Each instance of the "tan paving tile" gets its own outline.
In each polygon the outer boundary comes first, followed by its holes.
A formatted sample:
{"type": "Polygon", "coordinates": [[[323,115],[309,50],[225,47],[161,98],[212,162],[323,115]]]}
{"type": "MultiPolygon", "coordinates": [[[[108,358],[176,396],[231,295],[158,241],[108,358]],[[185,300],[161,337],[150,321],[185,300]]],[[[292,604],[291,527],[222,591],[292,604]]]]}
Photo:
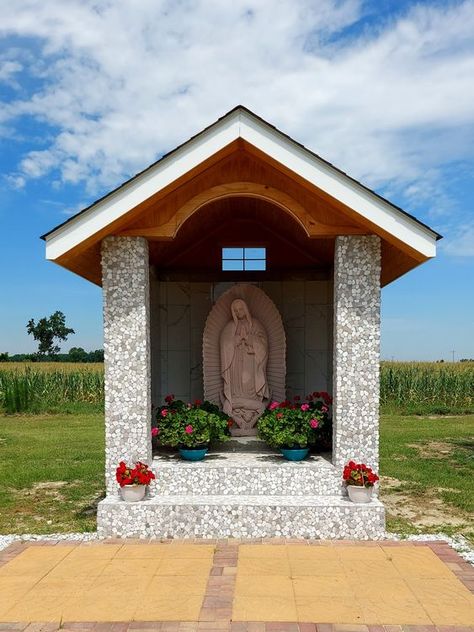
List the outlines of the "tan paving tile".
{"type": "Polygon", "coordinates": [[[156,572],[157,575],[175,575],[179,576],[186,575],[209,575],[212,565],[212,560],[202,559],[194,559],[164,558],[160,563],[156,572]]]}
{"type": "Polygon", "coordinates": [[[336,599],[344,599],[348,597],[355,597],[355,594],[359,587],[358,584],[354,586],[343,576],[324,577],[320,576],[304,576],[300,577],[294,577],[292,581],[295,597],[318,599],[320,597],[332,597],[336,599]]]}
{"type": "Polygon", "coordinates": [[[368,624],[376,624],[395,625],[399,624],[410,625],[432,625],[432,621],[426,611],[419,602],[412,598],[396,598],[394,593],[390,598],[384,599],[380,598],[368,599],[361,597],[358,598],[363,615],[363,623],[368,624]]]}
{"type": "Polygon", "coordinates": [[[251,597],[241,596],[234,599],[232,619],[236,621],[279,621],[281,622],[297,620],[297,612],[294,599],[277,599],[273,596],[269,597],[251,597]]]}
{"type": "Polygon", "coordinates": [[[294,545],[286,547],[289,560],[306,560],[317,561],[324,560],[337,562],[340,559],[338,555],[336,547],[322,546],[294,545]]]}
{"type": "Polygon", "coordinates": [[[116,556],[122,547],[122,545],[114,544],[116,545],[108,544],[107,545],[101,544],[92,544],[88,545],[82,545],[78,546],[68,555],[68,559],[72,560],[81,559],[111,559],[116,556]]]}
{"type": "Polygon", "coordinates": [[[459,581],[455,577],[446,579],[424,579],[420,580],[415,578],[407,579],[407,584],[411,589],[416,598],[423,606],[431,618],[435,625],[474,625],[474,595],[459,581]]]}
{"type": "Polygon", "coordinates": [[[65,558],[50,570],[49,577],[56,578],[72,578],[82,576],[98,576],[103,570],[109,561],[109,560],[101,558],[95,558],[73,559],[65,558]]]}
{"type": "Polygon", "coordinates": [[[280,575],[266,575],[262,576],[244,575],[238,575],[235,584],[235,597],[277,597],[292,600],[294,595],[292,580],[288,577],[280,575]]]}
{"type": "Polygon", "coordinates": [[[392,561],[382,558],[377,559],[370,559],[366,560],[358,559],[342,559],[341,562],[346,574],[357,581],[356,576],[372,583],[376,584],[380,581],[391,578],[393,579],[401,577],[400,573],[392,561]]]}
{"type": "Polygon", "coordinates": [[[82,576],[73,578],[55,578],[48,575],[38,581],[27,594],[26,599],[31,595],[36,597],[41,595],[45,598],[51,598],[55,596],[59,598],[73,596],[90,589],[94,581],[93,577],[82,576]]]}
{"type": "Polygon", "coordinates": [[[125,558],[118,559],[114,558],[107,561],[100,574],[102,576],[110,575],[114,576],[118,574],[125,574],[130,576],[143,575],[147,575],[151,577],[156,571],[161,563],[161,559],[157,558],[153,559],[139,558],[135,559],[125,558]]]}
{"type": "MultiPolygon", "coordinates": [[[[170,545],[164,544],[124,544],[116,553],[114,557],[118,559],[123,558],[131,558],[138,559],[142,558],[147,559],[160,559],[164,557],[170,545]]],[[[113,546],[112,544],[107,546],[113,546]]]]}
{"type": "Polygon", "coordinates": [[[239,561],[247,558],[282,559],[288,559],[288,547],[284,545],[277,545],[273,546],[267,545],[240,545],[239,548],[238,557],[239,561]]]}
{"type": "Polygon", "coordinates": [[[428,614],[433,622],[436,626],[448,625],[465,626],[474,626],[474,603],[467,603],[459,599],[449,604],[442,601],[438,603],[425,603],[423,604],[428,614]]]}
{"type": "Polygon", "coordinates": [[[129,591],[126,594],[121,591],[112,592],[107,594],[102,593],[98,595],[95,590],[90,590],[75,598],[72,598],[63,605],[62,612],[62,619],[65,621],[73,621],[77,622],[90,621],[106,622],[127,621],[132,619],[135,608],[136,601],[142,598],[138,591],[129,591]]]}
{"type": "Polygon", "coordinates": [[[277,575],[290,576],[290,564],[287,558],[279,558],[255,557],[253,558],[247,558],[239,559],[237,575],[277,575]]]}
{"type": "Polygon", "coordinates": [[[0,603],[16,595],[22,595],[29,591],[38,581],[35,576],[5,576],[0,578],[0,597],[2,601],[0,603]]]}
{"type": "Polygon", "coordinates": [[[157,598],[152,601],[148,601],[142,600],[136,607],[132,618],[137,621],[151,621],[155,620],[168,621],[197,621],[202,606],[203,598],[199,596],[188,595],[184,594],[175,594],[174,598],[157,598]]]}
{"type": "Polygon", "coordinates": [[[53,569],[61,561],[56,559],[23,559],[21,553],[19,556],[0,567],[0,578],[5,577],[33,577],[37,579],[45,575],[53,569]]]}
{"type": "Polygon", "coordinates": [[[352,623],[357,624],[364,623],[360,605],[353,599],[348,598],[339,600],[329,597],[318,597],[314,598],[302,597],[296,597],[297,620],[303,622],[319,622],[323,621],[326,623],[352,623]]]}
{"type": "Polygon", "coordinates": [[[390,557],[395,567],[401,575],[406,577],[431,578],[452,577],[452,573],[440,559],[427,547],[405,547],[398,548],[385,547],[384,549],[387,553],[388,557],[390,557]]]}
{"type": "Polygon", "coordinates": [[[15,604],[6,612],[2,616],[0,620],[7,621],[22,621],[60,622],[62,615],[63,607],[67,599],[66,597],[57,597],[53,599],[46,600],[42,595],[37,596],[29,595],[15,604]]]}
{"type": "Polygon", "coordinates": [[[372,560],[374,561],[378,560],[380,561],[386,559],[387,555],[381,547],[347,546],[341,545],[334,548],[339,558],[345,561],[351,560],[364,561],[372,560]]]}
{"type": "Polygon", "coordinates": [[[299,576],[317,576],[345,576],[345,571],[341,562],[336,560],[323,559],[321,560],[313,560],[291,559],[290,562],[291,575],[294,577],[299,576]]]}
{"type": "Polygon", "coordinates": [[[169,598],[173,599],[180,594],[192,596],[199,596],[204,597],[206,590],[208,578],[206,575],[192,575],[184,576],[157,576],[153,577],[147,587],[143,597],[144,601],[151,600],[169,598]]]}
{"type": "Polygon", "coordinates": [[[22,552],[16,559],[29,560],[53,560],[59,561],[73,552],[77,547],[77,545],[72,545],[70,546],[63,546],[59,547],[55,546],[29,547],[22,552]]]}

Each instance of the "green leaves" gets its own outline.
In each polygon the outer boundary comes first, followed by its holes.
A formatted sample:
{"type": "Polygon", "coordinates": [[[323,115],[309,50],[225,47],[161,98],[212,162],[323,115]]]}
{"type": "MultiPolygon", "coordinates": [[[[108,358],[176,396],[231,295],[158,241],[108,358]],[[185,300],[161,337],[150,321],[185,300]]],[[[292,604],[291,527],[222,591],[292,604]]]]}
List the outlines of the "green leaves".
{"type": "Polygon", "coordinates": [[[158,439],[160,444],[173,447],[185,446],[189,448],[213,442],[222,442],[229,438],[229,429],[227,417],[215,406],[209,402],[198,402],[193,405],[185,403],[179,400],[170,401],[169,406],[164,406],[159,409],[157,416],[157,426],[159,430],[158,439]]]}

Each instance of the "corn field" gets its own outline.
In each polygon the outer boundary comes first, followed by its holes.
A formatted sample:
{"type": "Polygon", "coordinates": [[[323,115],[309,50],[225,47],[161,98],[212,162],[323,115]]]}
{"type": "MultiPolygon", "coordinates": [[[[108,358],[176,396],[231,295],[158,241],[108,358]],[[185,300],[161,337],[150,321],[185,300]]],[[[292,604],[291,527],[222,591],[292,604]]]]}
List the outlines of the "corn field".
{"type": "MultiPolygon", "coordinates": [[[[102,405],[104,398],[103,364],[43,363],[1,363],[0,368],[0,409],[9,414],[21,412],[46,412],[68,404],[80,403],[102,405]]],[[[380,396],[382,405],[412,412],[427,410],[435,412],[461,412],[474,411],[474,362],[452,363],[420,363],[382,362],[381,367],[380,396]]]]}
{"type": "Polygon", "coordinates": [[[102,365],[97,365],[95,370],[75,369],[69,367],[65,369],[66,363],[60,365],[53,363],[48,371],[45,367],[30,366],[9,368],[8,364],[0,368],[0,405],[7,414],[22,412],[46,412],[64,405],[74,403],[102,404],[104,399],[104,377],[102,365]]]}
{"type": "Polygon", "coordinates": [[[382,405],[392,405],[400,409],[431,408],[434,413],[437,406],[441,412],[451,409],[455,411],[466,412],[474,410],[474,362],[444,363],[419,363],[383,362],[381,366],[380,387],[380,400],[382,405]]]}

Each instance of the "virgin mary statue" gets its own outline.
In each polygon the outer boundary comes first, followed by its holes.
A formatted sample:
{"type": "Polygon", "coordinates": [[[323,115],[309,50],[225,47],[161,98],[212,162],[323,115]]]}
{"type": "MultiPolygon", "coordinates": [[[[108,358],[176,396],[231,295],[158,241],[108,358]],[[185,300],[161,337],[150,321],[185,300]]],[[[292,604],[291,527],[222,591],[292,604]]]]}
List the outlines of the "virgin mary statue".
{"type": "Polygon", "coordinates": [[[223,380],[223,390],[221,397],[223,411],[232,418],[237,427],[233,428],[232,435],[247,435],[256,433],[255,424],[264,410],[269,397],[269,389],[266,374],[266,369],[268,357],[268,340],[266,332],[260,322],[252,317],[244,300],[237,299],[232,302],[231,307],[232,318],[223,329],[220,338],[221,373],[223,380]]]}

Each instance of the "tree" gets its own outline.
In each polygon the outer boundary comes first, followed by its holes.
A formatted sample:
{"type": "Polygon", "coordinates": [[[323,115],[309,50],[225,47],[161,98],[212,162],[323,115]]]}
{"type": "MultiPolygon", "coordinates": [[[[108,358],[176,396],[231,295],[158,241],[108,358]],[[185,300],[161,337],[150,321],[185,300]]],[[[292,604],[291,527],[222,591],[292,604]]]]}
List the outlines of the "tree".
{"type": "Polygon", "coordinates": [[[9,360],[9,353],[7,352],[1,352],[0,355],[0,362],[8,362],[9,360]]]}
{"type": "Polygon", "coordinates": [[[68,353],[69,357],[72,362],[87,362],[89,358],[89,354],[82,348],[72,347],[68,353]]]}
{"type": "Polygon", "coordinates": [[[48,318],[45,317],[40,319],[36,325],[34,319],[30,319],[27,325],[27,330],[28,334],[32,334],[35,340],[39,341],[38,350],[38,355],[56,355],[60,350],[60,346],[55,343],[55,339],[65,341],[69,335],[76,333],[73,329],[66,327],[65,320],[65,316],[61,311],[57,311],[48,318]]]}

